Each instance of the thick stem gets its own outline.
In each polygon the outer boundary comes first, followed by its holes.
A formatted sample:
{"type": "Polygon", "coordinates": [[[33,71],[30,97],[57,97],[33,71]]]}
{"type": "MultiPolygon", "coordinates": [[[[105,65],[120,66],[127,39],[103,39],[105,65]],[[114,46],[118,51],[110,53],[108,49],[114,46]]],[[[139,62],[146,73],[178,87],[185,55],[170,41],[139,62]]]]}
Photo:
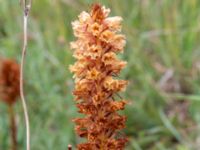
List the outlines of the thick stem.
{"type": "Polygon", "coordinates": [[[70,145],[68,145],[68,150],[72,150],[72,146],[70,145]]]}
{"type": "Polygon", "coordinates": [[[12,143],[11,146],[11,150],[17,150],[17,128],[16,124],[15,115],[13,108],[13,105],[11,104],[9,105],[8,106],[9,112],[10,124],[10,128],[11,142],[12,143]]]}

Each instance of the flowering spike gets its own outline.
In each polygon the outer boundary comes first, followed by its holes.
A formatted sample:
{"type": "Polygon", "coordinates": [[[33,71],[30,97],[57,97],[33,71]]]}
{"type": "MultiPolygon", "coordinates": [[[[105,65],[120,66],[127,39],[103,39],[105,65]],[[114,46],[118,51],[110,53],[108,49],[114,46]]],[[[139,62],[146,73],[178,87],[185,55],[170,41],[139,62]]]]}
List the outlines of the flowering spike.
{"type": "Polygon", "coordinates": [[[72,22],[74,34],[77,40],[71,43],[71,48],[75,50],[73,55],[77,60],[74,65],[70,66],[70,70],[74,73],[75,83],[75,89],[73,93],[76,97],[77,107],[79,112],[86,115],[84,118],[73,119],[76,125],[75,129],[78,135],[87,139],[87,142],[78,145],[78,150],[123,150],[127,141],[126,137],[118,137],[119,131],[125,127],[125,123],[126,117],[118,114],[117,110],[123,110],[127,102],[125,100],[115,101],[114,96],[117,92],[124,91],[128,82],[124,80],[118,80],[113,77],[118,75],[127,63],[118,59],[115,53],[122,52],[126,42],[124,35],[118,33],[121,29],[121,25],[122,17],[108,17],[110,10],[98,4],[94,4],[90,13],[82,12],[79,16],[79,20],[72,22]]]}

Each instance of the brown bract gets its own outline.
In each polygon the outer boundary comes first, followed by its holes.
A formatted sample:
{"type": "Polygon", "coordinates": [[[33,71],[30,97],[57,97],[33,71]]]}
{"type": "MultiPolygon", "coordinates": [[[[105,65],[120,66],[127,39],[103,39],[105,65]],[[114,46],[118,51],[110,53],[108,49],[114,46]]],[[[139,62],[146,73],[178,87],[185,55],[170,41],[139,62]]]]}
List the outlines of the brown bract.
{"type": "Polygon", "coordinates": [[[0,60],[0,100],[1,100],[10,105],[11,105],[16,102],[17,99],[20,93],[19,84],[20,68],[18,64],[13,60],[7,59],[4,59],[0,60]]]}
{"type": "Polygon", "coordinates": [[[71,43],[71,48],[75,50],[73,55],[77,60],[74,65],[70,66],[70,70],[74,73],[75,83],[75,88],[74,93],[77,104],[78,111],[83,114],[85,114],[84,118],[73,119],[76,124],[75,129],[78,135],[87,139],[87,142],[78,145],[78,150],[123,150],[127,141],[126,137],[119,137],[119,131],[125,127],[125,123],[126,117],[119,114],[117,111],[124,109],[127,100],[115,100],[114,96],[118,92],[124,91],[127,85],[127,81],[115,79],[116,77],[125,66],[127,62],[118,59],[116,54],[123,51],[126,42],[125,40],[125,36],[119,33],[121,30],[121,25],[122,17],[108,17],[110,10],[97,4],[92,7],[91,13],[83,12],[79,15],[79,19],[73,22],[72,23],[74,34],[77,40],[71,43]]]}

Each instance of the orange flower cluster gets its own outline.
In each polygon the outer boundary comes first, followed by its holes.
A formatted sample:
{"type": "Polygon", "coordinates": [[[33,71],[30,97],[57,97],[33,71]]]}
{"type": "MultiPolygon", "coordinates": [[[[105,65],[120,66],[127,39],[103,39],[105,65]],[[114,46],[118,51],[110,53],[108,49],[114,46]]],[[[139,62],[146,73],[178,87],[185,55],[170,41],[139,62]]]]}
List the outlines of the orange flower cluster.
{"type": "Polygon", "coordinates": [[[9,105],[11,105],[15,103],[17,99],[17,98],[20,94],[19,80],[20,74],[20,68],[18,64],[13,60],[5,59],[4,59],[0,61],[0,100],[2,100],[9,105]]]}
{"type": "Polygon", "coordinates": [[[75,130],[79,136],[87,138],[87,143],[78,144],[78,150],[123,150],[127,141],[126,137],[119,137],[119,131],[125,127],[125,123],[126,117],[118,114],[117,110],[123,110],[127,102],[125,100],[117,101],[114,99],[114,95],[118,92],[125,90],[127,83],[125,80],[117,80],[115,78],[125,66],[126,62],[118,59],[115,53],[122,52],[126,42],[125,40],[125,36],[119,33],[121,26],[122,17],[108,17],[110,10],[97,4],[92,7],[91,13],[83,12],[79,15],[79,20],[74,21],[72,24],[75,36],[77,40],[71,43],[72,50],[75,49],[73,56],[77,59],[76,63],[72,66],[70,66],[70,70],[74,73],[75,85],[74,95],[75,95],[79,112],[86,115],[84,118],[73,119],[76,124],[75,130]]]}

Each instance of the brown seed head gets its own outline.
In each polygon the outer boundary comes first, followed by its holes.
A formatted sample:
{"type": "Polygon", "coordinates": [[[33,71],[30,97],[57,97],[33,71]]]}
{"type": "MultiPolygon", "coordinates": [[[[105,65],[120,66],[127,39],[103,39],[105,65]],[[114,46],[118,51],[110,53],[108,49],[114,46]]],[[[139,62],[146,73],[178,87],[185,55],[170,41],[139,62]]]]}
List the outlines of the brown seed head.
{"type": "Polygon", "coordinates": [[[4,59],[0,61],[0,100],[1,100],[10,105],[15,103],[20,93],[19,83],[20,69],[19,65],[13,60],[8,59],[4,59]]]}

